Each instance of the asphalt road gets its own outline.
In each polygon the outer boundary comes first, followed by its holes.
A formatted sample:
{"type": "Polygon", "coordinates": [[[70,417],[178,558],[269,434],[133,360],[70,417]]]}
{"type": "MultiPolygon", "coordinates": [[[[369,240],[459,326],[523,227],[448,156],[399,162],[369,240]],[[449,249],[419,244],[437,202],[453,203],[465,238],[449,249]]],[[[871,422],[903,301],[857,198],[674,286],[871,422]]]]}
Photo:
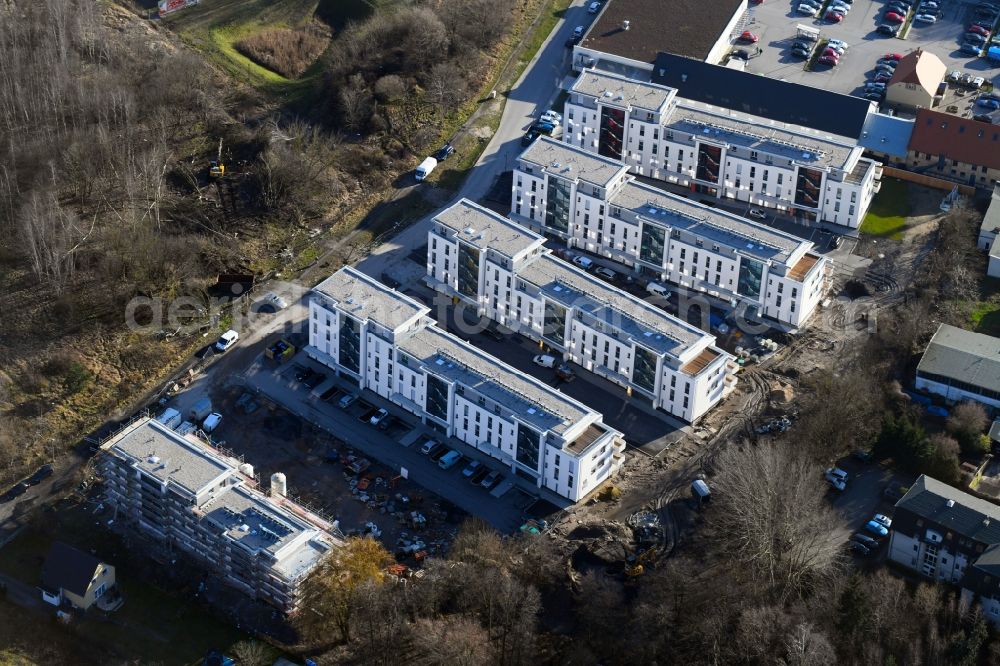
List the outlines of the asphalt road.
{"type": "MultiPolygon", "coordinates": [[[[561,81],[570,73],[571,50],[564,47],[576,26],[589,24],[595,18],[587,13],[584,0],[573,0],[572,4],[509,92],[499,127],[461,187],[453,201],[463,198],[478,200],[486,195],[497,177],[503,172],[512,168],[519,153],[523,150],[520,141],[527,129],[544,110],[548,109],[559,93],[561,81]]],[[[412,270],[404,266],[401,275],[396,274],[399,265],[406,263],[408,253],[425,242],[432,214],[411,225],[391,240],[385,242],[370,255],[358,263],[356,267],[377,279],[383,271],[391,271],[397,279],[408,277],[412,270]]]]}

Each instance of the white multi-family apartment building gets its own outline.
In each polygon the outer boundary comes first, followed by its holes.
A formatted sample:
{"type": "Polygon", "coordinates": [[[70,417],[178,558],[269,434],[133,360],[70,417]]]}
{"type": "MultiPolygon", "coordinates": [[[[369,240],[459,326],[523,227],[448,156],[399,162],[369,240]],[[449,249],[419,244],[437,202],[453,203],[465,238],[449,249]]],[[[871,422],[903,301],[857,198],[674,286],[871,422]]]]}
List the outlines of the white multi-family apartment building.
{"type": "Polygon", "coordinates": [[[115,509],[115,528],[120,530],[135,529],[163,544],[165,552],[182,552],[213,571],[221,580],[252,597],[272,604],[288,614],[299,609],[303,582],[341,541],[333,525],[277,492],[269,496],[256,487],[252,466],[226,455],[192,435],[182,435],[155,420],[145,417],[134,421],[102,443],[99,465],[104,480],[105,502],[115,509]]]}
{"type": "Polygon", "coordinates": [[[504,463],[510,471],[575,502],[580,500],[617,472],[624,458],[624,435],[604,424],[601,414],[541,382],[514,369],[435,325],[428,308],[348,266],[319,284],[311,293],[309,309],[310,344],[305,351],[314,359],[421,418],[425,424],[504,463]]]}
{"type": "Polygon", "coordinates": [[[434,216],[428,236],[427,281],[435,289],[475,307],[478,315],[487,317],[560,353],[563,357],[626,388],[629,392],[647,397],[653,406],[689,422],[701,418],[736,386],[733,357],[717,347],[713,336],[553,256],[543,245],[543,237],[495,213],[464,199],[434,216]]]}
{"type": "Polygon", "coordinates": [[[619,162],[543,136],[521,154],[514,170],[511,219],[564,239],[570,247],[578,247],[624,263],[640,273],[728,302],[733,307],[744,305],[747,318],[769,320],[795,328],[803,325],[816,309],[827,288],[827,260],[813,251],[813,244],[767,226],[637,182],[619,162]]]}
{"type": "Polygon", "coordinates": [[[865,157],[856,137],[843,137],[681,97],[676,89],[589,68],[576,79],[565,104],[563,142],[626,164],[632,173],[683,186],[701,195],[738,200],[753,206],[771,208],[804,218],[855,228],[859,227],[879,186],[881,164],[865,157]]]}

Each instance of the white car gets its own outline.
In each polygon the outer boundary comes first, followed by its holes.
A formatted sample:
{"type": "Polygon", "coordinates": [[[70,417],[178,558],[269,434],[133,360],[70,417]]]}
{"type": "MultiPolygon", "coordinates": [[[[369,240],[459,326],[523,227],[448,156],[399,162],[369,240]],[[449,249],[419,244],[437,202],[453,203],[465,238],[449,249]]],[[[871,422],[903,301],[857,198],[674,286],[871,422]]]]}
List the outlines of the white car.
{"type": "Polygon", "coordinates": [[[552,124],[557,125],[561,124],[562,116],[555,111],[551,110],[546,110],[540,117],[540,121],[544,122],[548,122],[552,124]]]}
{"type": "Polygon", "coordinates": [[[554,356],[550,355],[535,355],[532,360],[535,364],[542,367],[551,368],[555,366],[556,360],[554,356]]]}
{"type": "Polygon", "coordinates": [[[838,468],[834,467],[826,470],[824,475],[826,480],[838,491],[843,491],[846,487],[848,476],[846,472],[838,468]]]}
{"type": "Polygon", "coordinates": [[[594,266],[594,262],[586,256],[581,255],[576,257],[571,261],[575,264],[586,270],[590,270],[594,266]]]}
{"type": "Polygon", "coordinates": [[[809,5],[800,4],[797,9],[799,13],[815,17],[818,13],[817,9],[809,5]]]}
{"type": "Polygon", "coordinates": [[[919,23],[931,24],[936,23],[937,17],[933,15],[929,14],[918,14],[914,17],[913,21],[919,23]]]}
{"type": "Polygon", "coordinates": [[[747,215],[752,218],[762,220],[766,219],[767,215],[763,210],[756,208],[752,208],[748,211],[747,215]]]}
{"type": "Polygon", "coordinates": [[[828,41],[827,45],[834,48],[846,50],[850,48],[850,45],[846,42],[842,40],[836,39],[832,39],[828,41]]]}
{"type": "Polygon", "coordinates": [[[581,38],[584,33],[586,27],[582,26],[578,26],[574,29],[573,36],[575,38],[581,38]]]}
{"type": "Polygon", "coordinates": [[[892,519],[887,516],[883,514],[876,514],[872,517],[874,521],[880,524],[887,529],[891,528],[892,523],[892,519]]]}
{"type": "Polygon", "coordinates": [[[588,8],[588,13],[593,14],[597,14],[600,10],[600,6],[601,6],[599,2],[591,2],[588,8]]]}
{"type": "Polygon", "coordinates": [[[238,333],[234,330],[230,329],[223,333],[215,344],[216,351],[224,352],[236,344],[239,338],[238,333]]]}
{"type": "Polygon", "coordinates": [[[844,3],[831,3],[827,11],[831,11],[844,14],[845,16],[850,10],[850,6],[844,3]]]}
{"type": "Polygon", "coordinates": [[[212,413],[207,417],[206,417],[202,424],[202,430],[206,433],[212,433],[219,425],[223,417],[218,413],[212,413]]]}
{"type": "Polygon", "coordinates": [[[985,83],[984,77],[976,77],[972,80],[971,85],[974,89],[980,89],[985,83]]]}

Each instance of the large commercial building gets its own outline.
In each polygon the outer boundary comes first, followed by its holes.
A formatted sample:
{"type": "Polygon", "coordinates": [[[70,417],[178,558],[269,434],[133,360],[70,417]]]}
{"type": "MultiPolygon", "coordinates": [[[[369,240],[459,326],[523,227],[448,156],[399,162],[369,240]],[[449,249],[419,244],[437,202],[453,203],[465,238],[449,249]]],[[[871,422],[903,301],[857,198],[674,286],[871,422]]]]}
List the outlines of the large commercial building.
{"type": "MultiPolygon", "coordinates": [[[[864,149],[858,142],[863,122],[853,136],[837,136],[828,129],[816,129],[745,111],[742,105],[735,109],[685,96],[676,89],[589,68],[576,79],[565,104],[563,142],[626,164],[632,173],[682,186],[702,195],[733,199],[754,206],[777,209],[804,219],[823,221],[852,228],[859,227],[879,186],[882,165],[863,156],[864,149]]],[[[768,79],[698,62],[697,68],[763,82],[768,79]]],[[[752,93],[757,98],[767,96],[758,86],[752,93]]],[[[783,113],[778,118],[794,117],[783,113]]],[[[821,103],[810,99],[809,105],[821,103]]]]}
{"type": "Polygon", "coordinates": [[[889,559],[933,581],[960,585],[962,602],[969,606],[977,599],[982,607],[985,618],[995,625],[1000,624],[1000,507],[922,474],[895,506],[888,555],[889,559]]]}
{"type": "Polygon", "coordinates": [[[1000,408],[1000,338],[969,331],[945,324],[941,324],[929,343],[917,367],[915,388],[939,395],[952,402],[969,400],[979,402],[991,408],[1000,408]]]}
{"type": "Polygon", "coordinates": [[[255,487],[252,467],[226,456],[191,435],[181,435],[155,420],[141,417],[102,444],[101,466],[109,505],[115,509],[116,526],[120,529],[136,529],[162,543],[165,550],[182,552],[216,573],[220,579],[250,596],[269,603],[288,613],[297,610],[303,581],[338,543],[330,524],[276,492],[269,497],[255,487]]]}
{"type": "Polygon", "coordinates": [[[664,51],[709,62],[719,62],[732,48],[732,39],[740,33],[747,19],[748,0],[714,0],[710,3],[696,0],[672,0],[667,6],[660,0],[615,0],[603,3],[597,18],[585,33],[581,42],[574,47],[572,65],[575,71],[594,66],[627,71],[650,72],[658,52],[664,51]]]}
{"type": "MultiPolygon", "coordinates": [[[[589,494],[619,469],[624,458],[624,435],[604,424],[600,414],[551,387],[516,370],[436,326],[427,307],[348,266],[314,287],[310,300],[310,345],[305,349],[311,357],[335,370],[338,374],[419,416],[423,423],[506,464],[512,472],[575,502],[589,494]]],[[[459,255],[449,257],[449,269],[458,272],[473,259],[463,253],[476,249],[470,245],[459,255]]]]}
{"type": "Polygon", "coordinates": [[[814,252],[812,243],[748,220],[635,181],[624,165],[610,158],[593,154],[580,147],[541,137],[519,156],[514,173],[511,216],[514,221],[564,239],[569,247],[579,247],[631,266],[639,273],[746,308],[747,317],[773,321],[787,327],[799,328],[813,314],[827,288],[827,260],[814,252]]]}
{"type": "Polygon", "coordinates": [[[428,235],[427,280],[437,290],[474,306],[477,312],[560,353],[562,357],[649,399],[653,406],[690,422],[703,416],[736,386],[734,358],[715,346],[715,337],[551,255],[543,246],[544,238],[517,224],[465,199],[436,215],[428,235]]]}

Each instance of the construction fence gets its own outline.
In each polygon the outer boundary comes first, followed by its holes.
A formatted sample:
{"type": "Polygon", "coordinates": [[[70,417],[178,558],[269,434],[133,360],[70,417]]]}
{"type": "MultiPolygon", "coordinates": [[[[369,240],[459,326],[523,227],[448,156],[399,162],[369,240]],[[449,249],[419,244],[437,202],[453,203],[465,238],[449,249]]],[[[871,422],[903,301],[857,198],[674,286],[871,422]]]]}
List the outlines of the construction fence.
{"type": "Polygon", "coordinates": [[[974,196],[976,191],[974,187],[958,183],[942,178],[887,166],[883,166],[883,177],[893,177],[904,181],[911,182],[928,187],[951,192],[956,186],[960,194],[971,197],[974,196]]]}

